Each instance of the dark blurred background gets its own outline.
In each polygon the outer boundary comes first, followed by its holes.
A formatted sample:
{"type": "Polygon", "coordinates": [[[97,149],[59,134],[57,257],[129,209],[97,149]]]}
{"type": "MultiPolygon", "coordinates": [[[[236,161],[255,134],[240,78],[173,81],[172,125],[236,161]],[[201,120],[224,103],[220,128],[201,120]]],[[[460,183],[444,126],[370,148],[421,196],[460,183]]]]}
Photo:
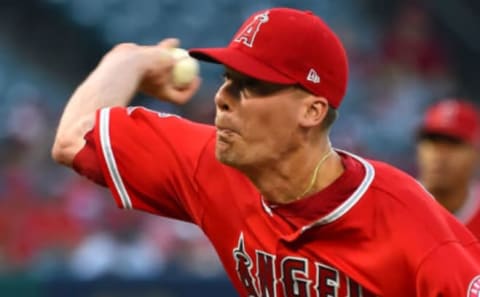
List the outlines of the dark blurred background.
{"type": "MultiPolygon", "coordinates": [[[[386,1],[382,0],[287,0],[251,1],[216,0],[38,0],[10,1],[0,1],[0,296],[230,296],[234,295],[215,254],[201,232],[194,226],[144,214],[118,210],[107,191],[94,185],[52,162],[49,151],[60,114],[70,94],[94,67],[104,53],[118,42],[154,43],[166,37],[179,37],[183,47],[224,46],[245,18],[258,9],[275,6],[286,6],[312,10],[330,24],[345,43],[350,60],[351,74],[348,92],[332,135],[334,146],[391,163],[415,176],[414,149],[415,132],[426,106],[444,97],[462,97],[480,103],[480,2],[475,0],[386,1]]],[[[194,120],[211,123],[214,115],[213,95],[221,80],[222,68],[202,63],[203,87],[194,100],[186,106],[178,107],[140,96],[133,103],[180,114],[194,120]]]]}

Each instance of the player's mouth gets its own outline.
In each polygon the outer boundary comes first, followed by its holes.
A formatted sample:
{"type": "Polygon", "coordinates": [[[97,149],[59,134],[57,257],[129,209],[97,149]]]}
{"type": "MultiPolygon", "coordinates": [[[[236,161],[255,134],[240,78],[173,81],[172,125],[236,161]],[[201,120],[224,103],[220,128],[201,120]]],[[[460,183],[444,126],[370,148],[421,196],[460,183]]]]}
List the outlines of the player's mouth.
{"type": "Polygon", "coordinates": [[[223,117],[217,117],[215,120],[215,125],[217,129],[217,133],[228,135],[233,134],[239,134],[239,132],[234,127],[234,126],[227,118],[223,117]]]}
{"type": "Polygon", "coordinates": [[[219,141],[228,143],[231,142],[233,136],[234,137],[236,133],[237,134],[234,130],[227,128],[223,128],[217,127],[217,140],[219,141]]]}

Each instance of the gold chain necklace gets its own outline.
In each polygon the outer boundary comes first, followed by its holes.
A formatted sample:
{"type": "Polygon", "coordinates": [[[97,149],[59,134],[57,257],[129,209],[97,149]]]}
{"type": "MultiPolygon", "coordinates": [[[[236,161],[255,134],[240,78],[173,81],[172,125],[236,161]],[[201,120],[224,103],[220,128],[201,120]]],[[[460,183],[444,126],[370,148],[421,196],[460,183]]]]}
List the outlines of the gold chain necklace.
{"type": "Polygon", "coordinates": [[[303,192],[300,196],[298,196],[296,200],[298,200],[303,197],[312,190],[313,187],[317,178],[318,173],[319,169],[322,165],[328,158],[333,152],[332,148],[331,150],[330,148],[329,150],[320,160],[317,164],[312,175],[312,177],[308,186],[303,192]]]}

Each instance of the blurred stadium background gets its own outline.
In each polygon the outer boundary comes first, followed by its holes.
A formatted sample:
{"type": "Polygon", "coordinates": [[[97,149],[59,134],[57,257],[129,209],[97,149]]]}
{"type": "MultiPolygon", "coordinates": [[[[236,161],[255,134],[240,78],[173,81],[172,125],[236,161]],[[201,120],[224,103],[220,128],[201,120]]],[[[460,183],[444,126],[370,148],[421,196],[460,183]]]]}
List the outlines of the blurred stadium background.
{"type": "MultiPolygon", "coordinates": [[[[64,104],[73,90],[96,64],[104,53],[116,43],[127,41],[148,44],[171,36],[181,38],[183,47],[218,46],[225,45],[246,16],[259,9],[274,6],[286,6],[311,10],[324,18],[339,34],[346,45],[350,60],[351,76],[348,93],[332,136],[334,146],[390,162],[415,176],[414,155],[415,129],[426,106],[442,97],[459,96],[480,102],[480,42],[480,2],[473,0],[388,1],[378,0],[295,0],[244,1],[222,0],[39,0],[7,1],[0,1],[0,296],[234,296],[215,254],[201,233],[193,226],[148,215],[118,210],[107,192],[51,162],[49,151],[57,122],[64,104]]],[[[202,64],[204,83],[201,91],[191,103],[182,107],[173,106],[139,96],[134,103],[180,114],[198,121],[211,122],[214,114],[213,96],[215,88],[220,84],[222,70],[218,67],[202,64]]]]}

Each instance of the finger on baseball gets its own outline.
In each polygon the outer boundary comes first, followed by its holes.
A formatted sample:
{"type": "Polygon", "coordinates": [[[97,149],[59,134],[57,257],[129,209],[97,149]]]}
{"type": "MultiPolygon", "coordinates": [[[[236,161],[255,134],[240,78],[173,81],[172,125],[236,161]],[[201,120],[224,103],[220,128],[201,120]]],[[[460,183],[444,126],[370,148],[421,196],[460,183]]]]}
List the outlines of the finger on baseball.
{"type": "Polygon", "coordinates": [[[173,99],[176,103],[183,104],[189,101],[197,91],[199,88],[201,84],[201,79],[197,76],[189,85],[184,88],[180,89],[172,87],[169,87],[166,91],[167,98],[168,97],[173,99]]]}
{"type": "Polygon", "coordinates": [[[166,38],[158,43],[157,45],[161,47],[168,48],[175,48],[180,46],[180,42],[179,39],[175,38],[166,38]]]}
{"type": "Polygon", "coordinates": [[[147,46],[149,47],[145,47],[145,49],[148,53],[149,58],[151,63],[158,63],[163,66],[164,69],[170,68],[174,66],[175,61],[170,53],[167,49],[162,46],[163,47],[151,46],[147,46]]]}

